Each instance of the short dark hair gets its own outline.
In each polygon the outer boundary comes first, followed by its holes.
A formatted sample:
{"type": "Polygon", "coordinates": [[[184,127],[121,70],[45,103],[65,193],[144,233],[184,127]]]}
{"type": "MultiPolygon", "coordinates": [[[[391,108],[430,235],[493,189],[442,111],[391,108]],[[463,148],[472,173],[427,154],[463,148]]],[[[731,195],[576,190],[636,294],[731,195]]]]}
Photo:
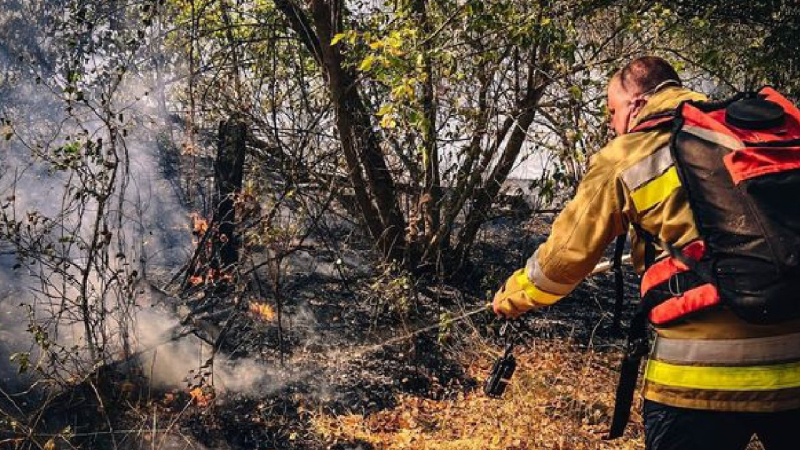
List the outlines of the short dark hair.
{"type": "Polygon", "coordinates": [[[673,81],[675,85],[681,86],[681,81],[677,71],[673,68],[671,64],[664,59],[656,56],[645,56],[634,59],[630,62],[619,71],[621,86],[627,91],[633,90],[638,90],[638,93],[646,93],[654,90],[666,82],[673,81]]]}

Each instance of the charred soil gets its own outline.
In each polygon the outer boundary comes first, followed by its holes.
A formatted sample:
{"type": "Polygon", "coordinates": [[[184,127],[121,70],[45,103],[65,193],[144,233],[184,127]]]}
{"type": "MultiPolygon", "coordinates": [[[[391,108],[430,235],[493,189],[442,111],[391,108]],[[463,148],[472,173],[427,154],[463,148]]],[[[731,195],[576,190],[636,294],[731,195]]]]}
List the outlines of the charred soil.
{"type": "MultiPolygon", "coordinates": [[[[225,355],[229,362],[250,361],[261,375],[244,389],[227,386],[216,378],[213,357],[189,375],[184,388],[151,386],[145,377],[118,377],[84,398],[111,398],[116,408],[107,420],[80,422],[88,410],[98,410],[97,400],[73,407],[73,443],[84,448],[331,449],[427,448],[431,449],[640,448],[641,426],[636,413],[627,438],[608,444],[600,441],[612,411],[616,368],[624,340],[612,327],[613,277],[605,273],[588,280],[557,306],[525,316],[519,323],[518,369],[510,390],[501,401],[484,397],[481,387],[504,342],[497,334],[502,323],[487,311],[461,317],[486,305],[497,286],[532,253],[547,227],[548,218],[527,221],[500,219],[487,227],[472,254],[472,263],[456,279],[442,280],[432,276],[417,277],[371,261],[366,246],[348,249],[359,263],[341,264],[341,254],[308,249],[306,259],[340,265],[335,271],[296,270],[284,281],[280,323],[260,309],[234,307],[234,312],[213,316],[213,308],[203,313],[215,318],[212,335],[204,338],[215,346],[212,354],[225,355]]],[[[628,299],[624,319],[630,315],[636,280],[629,266],[625,269],[628,299]]],[[[147,374],[146,363],[139,373],[147,374]]]]}
{"type": "MultiPolygon", "coordinates": [[[[507,274],[523,264],[543,236],[535,234],[547,226],[540,221],[499,220],[487,230],[473,253],[473,262],[456,281],[422,277],[414,279],[407,274],[382,267],[365,271],[346,267],[334,274],[307,273],[295,275],[286,283],[280,337],[276,324],[248,314],[229,326],[223,350],[242,358],[255,358],[266,367],[276,368],[281,375],[248,392],[228,392],[217,386],[215,398],[205,406],[191,405],[179,420],[181,432],[207,448],[322,449],[420,448],[422,440],[430,443],[424,448],[460,448],[446,442],[461,442],[462,448],[552,448],[553,438],[569,428],[580,436],[562,448],[598,448],[613,407],[614,371],[624,341],[611,327],[613,281],[610,275],[600,275],[582,285],[567,300],[545,312],[531,314],[518,322],[520,367],[514,387],[504,400],[488,400],[479,389],[504,342],[496,335],[501,324],[488,312],[460,318],[466,312],[480,309],[507,274]],[[544,431],[513,425],[518,421],[539,421],[544,431]],[[486,418],[510,425],[490,431],[486,418]],[[514,242],[521,228],[529,228],[521,242],[514,242]]],[[[635,295],[635,275],[627,276],[630,296],[635,295]]],[[[636,424],[633,429],[633,445],[642,428],[636,424]]]]}

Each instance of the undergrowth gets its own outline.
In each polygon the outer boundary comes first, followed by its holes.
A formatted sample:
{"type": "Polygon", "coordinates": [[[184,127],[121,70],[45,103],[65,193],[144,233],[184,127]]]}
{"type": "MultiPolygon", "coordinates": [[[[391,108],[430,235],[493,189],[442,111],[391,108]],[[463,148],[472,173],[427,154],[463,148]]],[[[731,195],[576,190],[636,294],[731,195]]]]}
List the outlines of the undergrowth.
{"type": "MultiPolygon", "coordinates": [[[[567,341],[542,341],[535,342],[517,354],[518,366],[508,390],[500,400],[487,398],[480,389],[458,394],[439,400],[426,399],[403,394],[398,399],[397,407],[366,416],[358,414],[335,416],[318,413],[312,419],[314,430],[330,445],[345,445],[349,442],[367,442],[375,449],[463,450],[602,449],[643,449],[643,428],[640,414],[641,402],[637,400],[625,437],[614,441],[604,441],[613,407],[613,395],[616,377],[617,354],[581,349],[567,341]]],[[[485,380],[498,353],[496,348],[481,344],[477,350],[463,357],[469,375],[479,380],[485,380]]]]}

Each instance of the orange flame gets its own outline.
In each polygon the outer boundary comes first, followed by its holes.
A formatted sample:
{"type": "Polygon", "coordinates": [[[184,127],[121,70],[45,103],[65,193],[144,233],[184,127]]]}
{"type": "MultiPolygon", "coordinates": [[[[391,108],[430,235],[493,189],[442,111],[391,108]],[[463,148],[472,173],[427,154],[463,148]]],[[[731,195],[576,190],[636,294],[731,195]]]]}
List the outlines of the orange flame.
{"type": "Polygon", "coordinates": [[[265,303],[259,303],[251,302],[249,306],[249,311],[264,321],[271,322],[275,320],[275,312],[273,308],[269,305],[265,303]]]}
{"type": "Polygon", "coordinates": [[[190,216],[192,220],[192,233],[198,236],[202,236],[207,232],[208,228],[208,221],[204,218],[198,213],[192,213],[190,216]]]}
{"type": "Polygon", "coordinates": [[[234,277],[232,273],[210,268],[205,274],[189,275],[188,282],[193,286],[197,286],[206,283],[222,282],[227,283],[231,283],[234,281],[234,277]]]}
{"type": "Polygon", "coordinates": [[[214,398],[214,394],[212,390],[201,387],[196,387],[189,392],[190,395],[195,404],[200,407],[207,407],[214,398]]]}

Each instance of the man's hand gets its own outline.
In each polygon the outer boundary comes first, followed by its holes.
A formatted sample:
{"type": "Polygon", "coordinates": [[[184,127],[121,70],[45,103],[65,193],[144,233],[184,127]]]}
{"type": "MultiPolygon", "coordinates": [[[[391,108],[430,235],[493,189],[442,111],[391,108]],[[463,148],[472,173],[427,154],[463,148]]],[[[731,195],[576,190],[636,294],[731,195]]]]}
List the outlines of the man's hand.
{"type": "Polygon", "coordinates": [[[538,308],[540,306],[526,293],[526,289],[530,289],[534,285],[527,279],[526,269],[519,269],[507,280],[502,288],[495,294],[493,302],[493,310],[499,316],[513,319],[532,309],[538,308]]]}

